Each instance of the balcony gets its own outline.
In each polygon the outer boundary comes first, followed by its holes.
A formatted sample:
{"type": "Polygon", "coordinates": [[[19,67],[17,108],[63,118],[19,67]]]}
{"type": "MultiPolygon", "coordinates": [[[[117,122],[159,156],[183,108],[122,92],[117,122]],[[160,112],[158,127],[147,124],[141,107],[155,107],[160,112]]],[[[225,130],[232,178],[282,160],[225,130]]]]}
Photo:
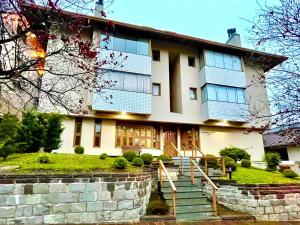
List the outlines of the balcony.
{"type": "Polygon", "coordinates": [[[124,112],[137,114],[150,115],[151,113],[151,100],[152,96],[151,93],[143,93],[126,91],[109,89],[105,89],[102,93],[94,93],[93,97],[92,110],[99,111],[120,112],[124,112]],[[112,99],[108,101],[105,101],[104,97],[112,95],[112,99]]]}
{"type": "Polygon", "coordinates": [[[244,72],[240,71],[232,70],[221,68],[210,66],[204,66],[200,71],[201,82],[201,86],[205,85],[207,83],[221,85],[235,87],[242,87],[242,88],[246,87],[246,77],[244,72]]]}
{"type": "Polygon", "coordinates": [[[248,104],[244,104],[225,102],[216,101],[210,100],[206,100],[202,105],[202,115],[203,121],[214,120],[226,120],[232,122],[239,122],[244,123],[248,121],[250,116],[248,104]]]}

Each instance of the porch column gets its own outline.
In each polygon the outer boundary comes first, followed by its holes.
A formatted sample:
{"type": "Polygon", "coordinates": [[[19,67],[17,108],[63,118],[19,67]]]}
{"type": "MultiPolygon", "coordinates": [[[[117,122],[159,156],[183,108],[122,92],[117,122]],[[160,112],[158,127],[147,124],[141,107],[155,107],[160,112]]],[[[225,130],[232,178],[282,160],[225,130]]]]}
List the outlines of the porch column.
{"type": "Polygon", "coordinates": [[[160,149],[163,150],[164,150],[164,139],[163,130],[163,126],[160,126],[160,149]]]}
{"type": "Polygon", "coordinates": [[[180,150],[181,150],[181,137],[180,130],[180,126],[177,126],[177,133],[176,131],[177,135],[177,149],[180,150]]]}

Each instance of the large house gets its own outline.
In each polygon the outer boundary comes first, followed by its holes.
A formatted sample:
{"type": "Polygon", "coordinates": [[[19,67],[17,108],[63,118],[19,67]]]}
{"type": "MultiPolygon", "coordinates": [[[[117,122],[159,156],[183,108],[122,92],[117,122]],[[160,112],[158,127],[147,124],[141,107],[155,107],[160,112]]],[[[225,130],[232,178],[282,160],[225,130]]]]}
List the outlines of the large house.
{"type": "MultiPolygon", "coordinates": [[[[62,144],[58,152],[65,153],[74,153],[74,146],[80,145],[85,148],[85,153],[98,155],[105,152],[111,155],[120,155],[124,148],[141,149],[141,151],[159,155],[165,152],[170,155],[176,155],[176,151],[170,147],[172,142],[181,151],[185,150],[188,155],[192,147],[197,146],[203,153],[218,155],[220,149],[227,147],[234,146],[247,149],[252,157],[252,161],[262,161],[264,150],[261,128],[269,121],[262,119],[257,119],[251,115],[256,114],[266,115],[269,111],[267,92],[263,81],[258,85],[251,85],[252,81],[282,62],[287,58],[241,47],[240,37],[233,28],[228,30],[229,39],[225,44],[147,27],[113,21],[114,29],[110,31],[107,39],[105,27],[108,20],[97,15],[93,16],[81,15],[83,19],[89,20],[92,25],[92,32],[88,31],[84,37],[88,40],[93,40],[99,49],[99,60],[104,59],[112,53],[116,55],[121,53],[124,58],[119,60],[120,67],[113,64],[104,64],[102,68],[103,75],[102,79],[113,80],[116,84],[99,92],[86,93],[89,111],[83,115],[68,115],[63,123],[64,129],[62,136],[62,144]],[[112,96],[111,101],[106,101],[103,95],[112,96]]],[[[96,5],[101,9],[101,0],[96,5]]],[[[64,68],[60,64],[58,68],[64,68]]]]}

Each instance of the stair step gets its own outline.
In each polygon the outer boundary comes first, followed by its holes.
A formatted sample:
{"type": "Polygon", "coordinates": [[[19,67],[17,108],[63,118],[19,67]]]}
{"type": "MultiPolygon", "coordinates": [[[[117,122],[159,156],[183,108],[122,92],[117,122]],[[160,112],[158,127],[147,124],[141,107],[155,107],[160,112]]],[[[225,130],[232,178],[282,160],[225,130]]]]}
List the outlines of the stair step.
{"type": "Polygon", "coordinates": [[[196,212],[194,213],[177,213],[176,216],[176,221],[194,221],[211,220],[215,220],[219,218],[214,216],[213,217],[213,212],[196,212]]]}
{"type": "MultiPolygon", "coordinates": [[[[175,185],[176,187],[176,191],[177,195],[179,193],[189,192],[190,193],[195,192],[199,192],[199,188],[196,186],[195,186],[179,187],[175,185]]],[[[162,193],[172,193],[172,191],[171,187],[162,187],[161,190],[162,193]]]]}
{"type": "MultiPolygon", "coordinates": [[[[205,212],[212,212],[213,210],[211,205],[209,204],[201,204],[199,205],[188,205],[180,206],[176,206],[176,212],[177,214],[184,213],[193,213],[200,212],[198,213],[205,212]]],[[[170,210],[171,213],[173,211],[173,207],[171,205],[170,210]]]]}
{"type": "MultiPolygon", "coordinates": [[[[176,199],[183,199],[200,198],[205,198],[206,200],[206,196],[204,196],[202,192],[198,191],[196,192],[182,192],[176,193],[176,199]]],[[[164,199],[172,199],[172,193],[164,193],[163,195],[164,199]]]]}
{"type": "MultiPolygon", "coordinates": [[[[211,204],[208,200],[207,198],[202,198],[202,197],[200,198],[184,199],[176,199],[176,206],[183,206],[188,205],[186,206],[195,205],[202,205],[211,204]]],[[[173,206],[171,205],[173,204],[172,199],[167,199],[166,202],[169,206],[173,206]]]]}
{"type": "MultiPolygon", "coordinates": [[[[191,179],[187,179],[189,180],[185,180],[173,181],[173,182],[176,188],[179,187],[186,187],[193,186],[192,181],[191,183],[191,179]]],[[[170,187],[170,183],[168,181],[164,181],[162,187],[162,188],[166,187],[170,187]]],[[[199,187],[199,185],[200,184],[196,183],[196,186],[199,187]]]]}

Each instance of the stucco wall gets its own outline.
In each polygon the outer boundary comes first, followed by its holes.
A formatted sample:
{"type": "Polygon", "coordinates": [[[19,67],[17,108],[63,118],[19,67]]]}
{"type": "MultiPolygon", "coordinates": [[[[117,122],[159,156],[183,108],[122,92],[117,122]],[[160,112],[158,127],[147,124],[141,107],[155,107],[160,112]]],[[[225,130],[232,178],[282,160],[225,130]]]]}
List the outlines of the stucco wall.
{"type": "Polygon", "coordinates": [[[300,147],[287,147],[288,156],[290,161],[300,161],[300,147]]]}

